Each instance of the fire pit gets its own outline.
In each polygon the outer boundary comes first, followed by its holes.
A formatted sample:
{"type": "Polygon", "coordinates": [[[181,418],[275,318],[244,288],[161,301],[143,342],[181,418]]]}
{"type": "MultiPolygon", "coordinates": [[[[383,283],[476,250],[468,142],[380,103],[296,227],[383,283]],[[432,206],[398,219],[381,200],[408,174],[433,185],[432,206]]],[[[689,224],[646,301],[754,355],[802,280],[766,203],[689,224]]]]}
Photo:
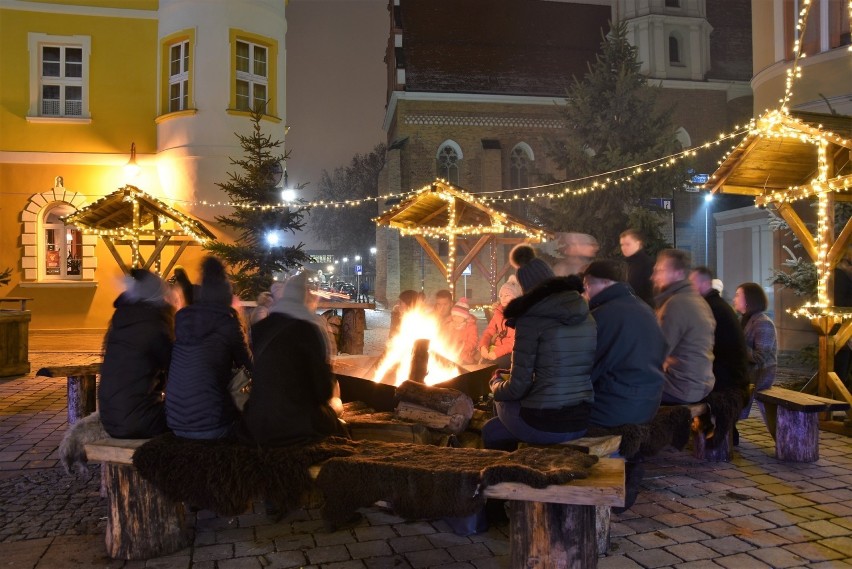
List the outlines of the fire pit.
{"type": "MultiPolygon", "coordinates": [[[[334,372],[340,385],[342,402],[361,401],[377,411],[392,411],[395,406],[394,395],[397,386],[372,380],[381,358],[368,356],[337,356],[332,363],[334,372]]],[[[474,364],[470,365],[458,365],[458,375],[434,385],[454,389],[469,395],[474,401],[490,392],[488,382],[496,367],[492,364],[474,364]]]]}

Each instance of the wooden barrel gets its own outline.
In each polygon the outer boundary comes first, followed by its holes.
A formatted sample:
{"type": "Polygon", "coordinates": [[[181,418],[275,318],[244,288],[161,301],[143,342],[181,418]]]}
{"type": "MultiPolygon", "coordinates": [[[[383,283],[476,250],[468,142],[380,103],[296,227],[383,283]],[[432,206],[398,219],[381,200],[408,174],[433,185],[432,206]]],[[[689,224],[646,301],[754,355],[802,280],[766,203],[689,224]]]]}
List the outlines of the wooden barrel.
{"type": "Polygon", "coordinates": [[[29,324],[31,320],[31,312],[27,310],[0,310],[0,377],[27,375],[30,371],[30,363],[28,359],[28,338],[29,324]]]}

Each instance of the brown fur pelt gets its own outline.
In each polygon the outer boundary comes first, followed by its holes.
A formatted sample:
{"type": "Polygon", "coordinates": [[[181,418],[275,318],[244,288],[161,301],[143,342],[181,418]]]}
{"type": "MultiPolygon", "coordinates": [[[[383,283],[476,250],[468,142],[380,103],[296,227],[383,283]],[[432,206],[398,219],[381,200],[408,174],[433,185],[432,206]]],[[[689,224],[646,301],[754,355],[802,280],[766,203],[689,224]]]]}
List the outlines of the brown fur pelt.
{"type": "Polygon", "coordinates": [[[482,490],[485,486],[508,481],[521,482],[538,488],[587,476],[589,469],[598,458],[567,449],[549,449],[527,448],[511,453],[500,451],[427,446],[402,443],[384,443],[373,441],[354,442],[358,452],[350,456],[331,459],[324,465],[316,482],[326,499],[321,514],[333,527],[345,523],[359,507],[366,507],[380,500],[389,500],[398,515],[409,518],[460,517],[469,515],[480,509],[484,502],[482,490]]]}
{"type": "Polygon", "coordinates": [[[232,440],[185,440],[170,433],[153,438],[136,450],[132,462],[143,478],[151,483],[173,501],[183,502],[227,516],[242,514],[254,499],[265,498],[284,511],[297,507],[302,497],[312,487],[307,468],[332,457],[350,454],[355,451],[348,440],[337,438],[330,438],[320,442],[296,446],[261,449],[232,440]]]}
{"type": "Polygon", "coordinates": [[[99,417],[99,413],[97,411],[79,420],[67,430],[59,446],[59,452],[60,462],[68,474],[77,474],[88,477],[87,458],[85,450],[85,444],[110,437],[104,429],[99,417]]]}
{"type": "Polygon", "coordinates": [[[595,427],[589,428],[587,436],[598,436],[618,434],[622,436],[619,452],[624,458],[633,459],[640,454],[646,456],[654,456],[669,445],[681,451],[689,440],[691,431],[691,414],[688,408],[684,406],[661,406],[655,416],[650,423],[639,425],[629,424],[611,428],[595,427]]]}
{"type": "Polygon", "coordinates": [[[719,390],[711,392],[705,400],[710,407],[710,412],[715,422],[714,433],[712,437],[707,439],[707,446],[710,448],[715,448],[725,441],[736,422],[742,410],[744,403],[745,395],[741,390],[735,389],[719,390]]]}

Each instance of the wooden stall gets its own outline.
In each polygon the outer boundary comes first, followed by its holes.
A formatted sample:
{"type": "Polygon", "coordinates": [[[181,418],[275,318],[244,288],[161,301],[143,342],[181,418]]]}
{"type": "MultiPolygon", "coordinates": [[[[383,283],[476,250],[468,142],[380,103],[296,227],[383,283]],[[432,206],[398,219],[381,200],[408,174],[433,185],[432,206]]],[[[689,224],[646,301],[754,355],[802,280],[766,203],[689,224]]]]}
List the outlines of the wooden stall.
{"type": "MultiPolygon", "coordinates": [[[[808,318],[819,335],[819,364],[818,383],[812,387],[816,395],[835,398],[852,404],[852,396],[834,372],[834,356],[852,337],[852,307],[835,307],[830,283],[833,271],[846,252],[852,238],[852,219],[835,235],[835,202],[852,202],[852,117],[774,110],[756,120],[746,137],[725,158],[706,186],[713,192],[754,196],[756,206],[773,207],[788,224],[817,268],[818,282],[816,299],[793,312],[794,316],[808,318]],[[817,228],[814,234],[791,204],[800,200],[815,201],[817,206],[817,228]]],[[[833,421],[827,413],[819,425],[824,429],[849,435],[852,431],[848,422],[833,421]]]]}
{"type": "Polygon", "coordinates": [[[497,285],[510,269],[508,261],[501,267],[497,266],[496,245],[513,245],[526,242],[542,242],[552,238],[552,233],[527,221],[485,205],[482,201],[470,194],[441,180],[437,180],[413,196],[376,218],[377,225],[385,225],[399,230],[403,236],[413,236],[429,258],[445,276],[450,290],[454,290],[457,282],[468,265],[485,276],[490,285],[491,300],[497,300],[497,285]],[[429,237],[447,240],[449,245],[446,264],[428,241],[429,237]],[[480,253],[489,250],[489,261],[483,262],[480,258],[480,253]],[[459,252],[463,256],[457,261],[459,252]]]}

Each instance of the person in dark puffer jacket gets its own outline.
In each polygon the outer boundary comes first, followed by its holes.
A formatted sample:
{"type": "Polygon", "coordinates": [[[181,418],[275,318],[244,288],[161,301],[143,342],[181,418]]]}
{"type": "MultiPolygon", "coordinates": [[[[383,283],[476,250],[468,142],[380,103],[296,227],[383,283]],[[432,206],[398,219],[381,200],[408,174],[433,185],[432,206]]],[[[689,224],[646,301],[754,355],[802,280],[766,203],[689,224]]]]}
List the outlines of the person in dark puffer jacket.
{"type": "Polygon", "coordinates": [[[533,249],[527,245],[519,245],[510,253],[510,261],[518,268],[516,273],[525,295],[510,301],[504,312],[508,325],[514,325],[516,332],[511,369],[508,374],[498,372],[491,382],[497,416],[484,425],[482,432],[484,447],[492,449],[513,450],[520,441],[537,444],[555,444],[581,437],[585,434],[593,397],[593,390],[590,377],[596,349],[596,328],[585,299],[581,296],[582,282],[579,276],[556,277],[544,261],[536,257],[533,249]]]}
{"type": "Polygon", "coordinates": [[[166,410],[168,425],[178,436],[193,439],[219,439],[232,435],[240,415],[228,388],[235,368],[244,367],[251,371],[251,361],[246,338],[238,314],[232,306],[232,291],[222,264],[216,257],[208,256],[202,261],[202,283],[194,293],[193,303],[177,312],[175,328],[176,337],[169,374],[166,396],[166,410]]]}
{"type": "Polygon", "coordinates": [[[98,391],[98,405],[103,426],[109,435],[116,438],[149,438],[167,431],[162,392],[171,356],[174,334],[174,309],[166,302],[167,286],[158,276],[143,269],[132,269],[126,290],[114,302],[115,311],[105,338],[103,363],[101,367],[101,378],[98,391]]]}

